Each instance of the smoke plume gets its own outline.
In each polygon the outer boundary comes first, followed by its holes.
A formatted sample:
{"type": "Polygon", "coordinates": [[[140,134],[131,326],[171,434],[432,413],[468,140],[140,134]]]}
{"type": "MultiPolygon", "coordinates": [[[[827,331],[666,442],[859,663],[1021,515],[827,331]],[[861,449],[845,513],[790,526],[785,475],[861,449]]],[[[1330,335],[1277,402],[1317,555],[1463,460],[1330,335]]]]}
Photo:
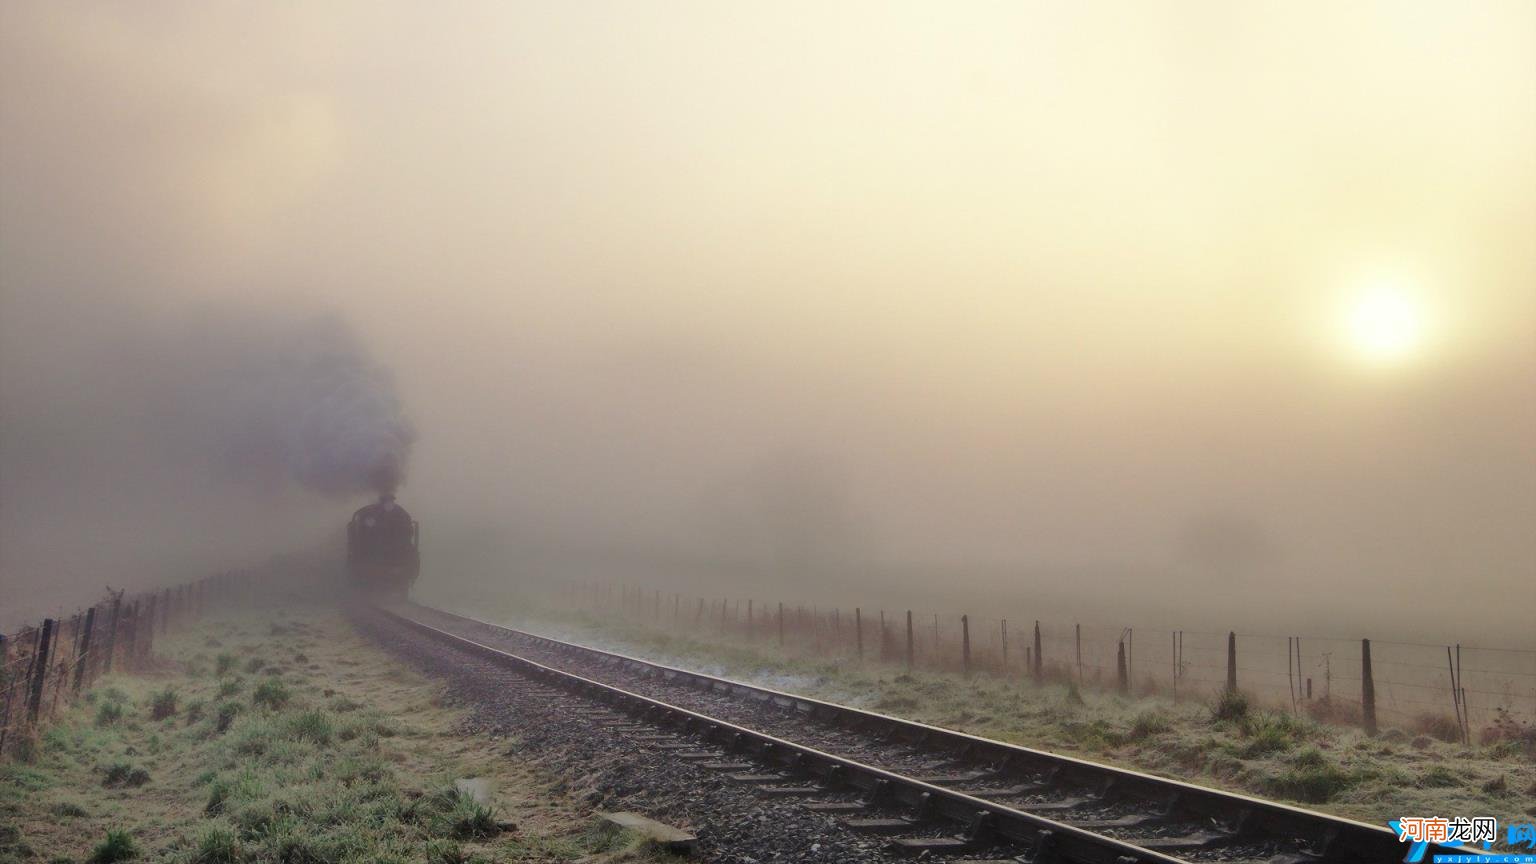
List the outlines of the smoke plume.
{"type": "Polygon", "coordinates": [[[389,371],[376,362],[341,318],[328,316],[298,323],[293,333],[276,332],[267,344],[250,346],[248,373],[239,376],[230,397],[225,428],[228,439],[227,456],[237,475],[266,483],[275,475],[284,475],[309,490],[329,496],[349,496],[364,492],[393,493],[403,479],[415,432],[406,417],[389,371]]]}

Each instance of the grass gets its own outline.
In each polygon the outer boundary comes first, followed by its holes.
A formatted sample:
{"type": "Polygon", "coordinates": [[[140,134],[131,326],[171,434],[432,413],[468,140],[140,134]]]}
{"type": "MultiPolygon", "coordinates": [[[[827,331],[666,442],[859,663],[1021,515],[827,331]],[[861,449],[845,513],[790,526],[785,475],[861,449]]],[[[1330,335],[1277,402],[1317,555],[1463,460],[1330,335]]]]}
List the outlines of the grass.
{"type": "Polygon", "coordinates": [[[172,688],[169,687],[155,694],[151,702],[151,720],[162,720],[175,714],[177,710],[177,692],[172,688]]]}
{"type": "Polygon", "coordinates": [[[264,707],[275,710],[281,710],[288,702],[291,695],[287,686],[279,679],[270,677],[260,682],[253,692],[251,701],[254,706],[264,707]]]}
{"type": "Polygon", "coordinates": [[[1351,724],[1358,721],[1358,705],[1316,700],[1300,715],[1262,705],[1242,691],[1174,702],[1162,695],[1129,696],[1080,686],[1068,676],[1048,676],[1044,684],[920,670],[911,673],[879,663],[858,664],[853,657],[787,655],[769,640],[754,642],[712,633],[684,634],[581,613],[548,612],[530,616],[527,603],[498,616],[494,603],[479,602],[465,614],[628,654],[1011,742],[1240,792],[1298,802],[1374,824],[1414,811],[1494,815],[1504,821],[1529,821],[1531,804],[1509,789],[1536,791],[1536,732],[1510,720],[1469,748],[1458,745],[1455,723],[1431,716],[1373,739],[1351,724]]]}
{"type": "Polygon", "coordinates": [[[166,661],[180,661],[183,674],[159,671],[153,679],[118,676],[102,682],[38,739],[35,765],[0,761],[0,862],[163,861],[172,864],[257,864],[261,862],[466,862],[610,860],[651,860],[650,852],[609,853],[610,840],[590,836],[578,807],[537,769],[507,756],[507,743],[460,731],[461,713],[441,706],[439,687],[403,669],[349,631],[343,622],[310,614],[289,615],[275,638],[267,621],[244,619],[187,631],[156,643],[166,661]],[[290,657],[301,652],[307,662],[302,667],[266,665],[254,687],[230,687],[238,657],[290,657]],[[495,802],[486,805],[456,791],[453,780],[471,776],[488,778],[495,802]],[[214,634],[230,653],[197,662],[214,634]],[[516,832],[500,830],[503,817],[518,825],[516,832]]]}
{"type": "Polygon", "coordinates": [[[141,853],[141,848],[129,831],[119,829],[109,829],[104,840],[94,848],[88,860],[89,864],[110,864],[137,859],[141,853]]]}

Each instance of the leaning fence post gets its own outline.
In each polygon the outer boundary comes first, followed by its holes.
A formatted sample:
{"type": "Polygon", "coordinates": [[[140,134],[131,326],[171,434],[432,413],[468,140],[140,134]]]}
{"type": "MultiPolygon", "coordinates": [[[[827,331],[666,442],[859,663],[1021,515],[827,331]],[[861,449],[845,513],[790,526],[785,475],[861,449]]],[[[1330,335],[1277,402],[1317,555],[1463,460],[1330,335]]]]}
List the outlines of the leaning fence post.
{"type": "Polygon", "coordinates": [[[1229,631],[1227,653],[1227,675],[1225,689],[1228,693],[1235,692],[1237,687],[1236,643],[1234,631],[1229,631]]]}
{"type": "Polygon", "coordinates": [[[33,669],[33,676],[30,685],[28,708],[29,721],[35,724],[38,720],[45,682],[49,671],[48,667],[51,643],[56,627],[55,619],[48,618],[44,620],[37,650],[37,654],[33,669]]]}
{"type": "Polygon", "coordinates": [[[96,607],[92,606],[86,612],[76,663],[73,685],[73,689],[77,694],[81,687],[86,667],[90,660],[91,644],[95,621],[96,607]]]}
{"type": "Polygon", "coordinates": [[[1075,654],[1079,683],[1083,683],[1084,679],[1083,672],[1082,649],[1081,642],[1081,624],[1075,624],[1075,654]]]}
{"type": "Polygon", "coordinates": [[[968,620],[968,615],[962,613],[961,617],[962,637],[962,671],[964,675],[970,675],[970,642],[968,620]]]}
{"type": "Polygon", "coordinates": [[[1126,646],[1123,639],[1117,642],[1117,685],[1119,692],[1124,693],[1128,692],[1129,687],[1126,651],[1126,646]]]}
{"type": "Polygon", "coordinates": [[[913,670],[914,664],[914,644],[913,621],[911,610],[907,610],[906,617],[906,668],[909,673],[913,670]]]}
{"type": "Polygon", "coordinates": [[[1043,681],[1043,662],[1042,641],[1040,624],[1037,619],[1034,624],[1033,665],[1033,673],[1037,682],[1043,681]]]}
{"type": "Polygon", "coordinates": [[[1370,639],[1362,639],[1361,658],[1362,658],[1361,685],[1362,719],[1365,730],[1368,735],[1374,737],[1378,732],[1375,701],[1375,692],[1372,669],[1370,639]]]}
{"type": "Polygon", "coordinates": [[[861,609],[856,606],[855,613],[856,655],[859,662],[863,663],[863,645],[861,615],[861,609]]]}

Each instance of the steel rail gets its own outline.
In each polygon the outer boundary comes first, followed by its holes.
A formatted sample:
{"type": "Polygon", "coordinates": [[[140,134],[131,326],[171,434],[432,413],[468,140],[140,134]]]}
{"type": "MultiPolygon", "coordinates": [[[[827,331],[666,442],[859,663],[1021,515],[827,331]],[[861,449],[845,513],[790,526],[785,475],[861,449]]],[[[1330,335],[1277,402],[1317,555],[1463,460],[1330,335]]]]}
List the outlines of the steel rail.
{"type": "MultiPolygon", "coordinates": [[[[845,758],[545,665],[441,629],[390,609],[378,608],[379,614],[440,642],[609,705],[659,726],[672,726],[733,750],[747,751],[760,760],[821,781],[831,791],[839,789],[864,793],[872,802],[912,808],[921,820],[948,820],[962,827],[968,839],[983,847],[1004,839],[1028,849],[1032,859],[1065,861],[1083,864],[1182,864],[1180,859],[926,782],[845,758]]],[[[921,830],[921,822],[913,822],[914,830],[921,830]]]]}
{"type": "MultiPolygon", "coordinates": [[[[1407,848],[1390,829],[1291,805],[1040,750],[672,666],[494,624],[410,602],[415,609],[501,633],[559,652],[583,654],[670,682],[772,704],[822,722],[950,753],[956,757],[1049,774],[1056,783],[1139,798],[1193,819],[1207,819],[1238,828],[1245,836],[1300,839],[1318,862],[1400,861],[1407,848]]],[[[1471,847],[1430,844],[1426,854],[1484,855],[1489,853],[1471,847]]]]}

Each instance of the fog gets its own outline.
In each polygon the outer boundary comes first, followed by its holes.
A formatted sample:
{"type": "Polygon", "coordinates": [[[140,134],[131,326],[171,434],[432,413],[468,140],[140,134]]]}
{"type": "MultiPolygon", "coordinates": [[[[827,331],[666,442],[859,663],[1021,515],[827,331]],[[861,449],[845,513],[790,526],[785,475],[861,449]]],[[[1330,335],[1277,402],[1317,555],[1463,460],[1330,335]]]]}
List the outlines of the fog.
{"type": "Polygon", "coordinates": [[[6,2],[0,17],[0,628],[86,601],[107,586],[152,587],[338,542],[347,515],[370,497],[376,465],[408,465],[399,499],[423,524],[423,589],[488,590],[612,580],[689,593],[964,611],[992,606],[1124,625],[1247,627],[1347,635],[1423,634],[1528,646],[1536,544],[1536,8],[1528,3],[1191,3],[1157,4],[252,4],[244,6],[6,2]]]}

